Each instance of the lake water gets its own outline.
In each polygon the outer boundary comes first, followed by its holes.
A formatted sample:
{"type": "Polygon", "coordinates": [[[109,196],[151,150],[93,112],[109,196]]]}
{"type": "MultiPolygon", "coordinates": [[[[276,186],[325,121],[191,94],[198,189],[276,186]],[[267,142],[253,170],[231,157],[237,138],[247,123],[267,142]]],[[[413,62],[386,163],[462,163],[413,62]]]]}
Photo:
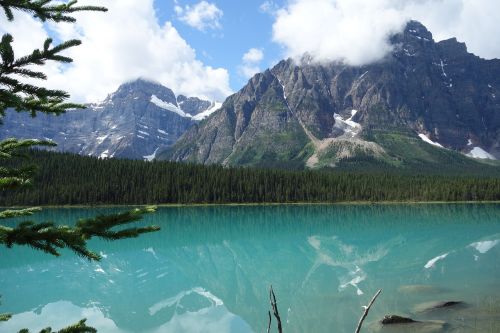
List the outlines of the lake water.
{"type": "MultiPolygon", "coordinates": [[[[0,324],[0,332],[16,332],[25,326],[36,332],[47,326],[57,329],[84,318],[101,332],[265,332],[267,327],[268,291],[270,284],[274,287],[285,332],[353,332],[366,304],[380,287],[383,291],[366,320],[362,332],[500,332],[500,204],[437,205],[334,205],[178,207],[161,208],[142,222],[162,226],[161,232],[145,235],[139,238],[115,242],[91,241],[90,247],[103,255],[102,262],[89,262],[65,251],[59,259],[27,248],[0,249],[0,293],[2,297],[0,311],[15,314],[10,321],[0,324]],[[376,322],[386,314],[399,314],[422,320],[443,320],[447,325],[433,324],[383,328],[376,322]],[[432,301],[464,301],[467,305],[438,311],[419,311],[420,304],[432,301]]],[[[117,209],[46,209],[32,219],[39,221],[50,220],[68,224],[77,219],[118,210],[117,209]]]]}

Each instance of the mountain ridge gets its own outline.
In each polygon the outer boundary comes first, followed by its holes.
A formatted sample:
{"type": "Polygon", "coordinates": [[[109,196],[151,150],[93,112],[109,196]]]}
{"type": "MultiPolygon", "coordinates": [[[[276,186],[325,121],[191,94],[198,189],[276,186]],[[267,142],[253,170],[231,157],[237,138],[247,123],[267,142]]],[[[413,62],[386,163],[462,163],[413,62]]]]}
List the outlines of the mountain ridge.
{"type": "Polygon", "coordinates": [[[408,131],[407,142],[417,138],[426,145],[435,144],[427,154],[436,155],[426,160],[440,163],[441,155],[448,155],[441,147],[477,157],[500,158],[500,102],[495,98],[500,92],[500,60],[485,60],[467,52],[466,45],[453,38],[436,43],[428,30],[420,22],[410,21],[402,33],[391,36],[394,51],[381,62],[356,67],[335,63],[316,64],[309,61],[306,55],[300,65],[290,59],[281,61],[274,67],[256,75],[240,91],[226,99],[220,110],[205,121],[191,128],[171,147],[159,156],[163,159],[209,164],[256,166],[273,166],[332,167],[352,158],[369,156],[393,165],[400,164],[402,157],[395,155],[379,142],[366,140],[373,137],[372,131],[408,131]]]}
{"type": "Polygon", "coordinates": [[[196,122],[200,121],[216,110],[220,103],[212,102],[193,97],[189,97],[182,95],[176,96],[172,90],[154,81],[143,79],[137,79],[123,84],[113,93],[108,95],[102,102],[89,104],[85,110],[71,110],[57,117],[45,114],[39,114],[34,119],[25,113],[17,113],[13,110],[7,110],[0,134],[0,140],[12,136],[26,138],[48,139],[58,143],[56,150],[106,158],[114,157],[138,159],[153,159],[160,148],[170,146],[191,126],[196,122]]]}

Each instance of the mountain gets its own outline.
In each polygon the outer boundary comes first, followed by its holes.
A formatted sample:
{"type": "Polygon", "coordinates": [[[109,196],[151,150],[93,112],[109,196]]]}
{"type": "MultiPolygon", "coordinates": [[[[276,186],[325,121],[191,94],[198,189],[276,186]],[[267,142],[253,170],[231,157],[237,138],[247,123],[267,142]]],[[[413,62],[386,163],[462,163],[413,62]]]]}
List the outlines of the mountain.
{"type": "Polygon", "coordinates": [[[393,52],[380,62],[358,67],[349,66],[339,63],[315,63],[306,55],[299,64],[290,59],[282,61],[271,69],[256,75],[238,92],[227,99],[221,108],[206,120],[190,128],[175,145],[158,154],[160,159],[211,164],[305,168],[340,167],[349,164],[381,164],[386,166],[403,167],[452,163],[477,166],[477,162],[463,155],[484,159],[500,159],[500,60],[485,60],[467,52],[466,45],[453,38],[436,43],[428,30],[420,22],[410,21],[403,32],[391,37],[393,52]]]}
{"type": "Polygon", "coordinates": [[[214,103],[194,97],[176,96],[170,89],[156,83],[140,79],[122,85],[102,102],[97,104],[89,104],[86,110],[72,110],[59,116],[39,114],[33,119],[26,113],[17,113],[13,110],[7,110],[0,133],[0,140],[10,137],[48,139],[58,142],[57,150],[61,151],[103,157],[115,157],[137,159],[152,159],[159,148],[169,147],[192,125],[208,116],[219,107],[220,103],[214,103]]]}

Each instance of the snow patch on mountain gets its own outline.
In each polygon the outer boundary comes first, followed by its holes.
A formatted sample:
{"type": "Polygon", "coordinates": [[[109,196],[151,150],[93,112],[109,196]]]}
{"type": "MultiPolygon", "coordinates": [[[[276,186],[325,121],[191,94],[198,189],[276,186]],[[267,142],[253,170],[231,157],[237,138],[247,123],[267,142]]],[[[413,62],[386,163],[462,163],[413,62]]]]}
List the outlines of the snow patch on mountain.
{"type": "Polygon", "coordinates": [[[357,110],[352,110],[351,113],[351,117],[346,120],[345,123],[354,128],[360,128],[361,126],[360,124],[355,122],[352,120],[353,118],[358,112],[357,110]]]}
{"type": "Polygon", "coordinates": [[[96,138],[96,141],[99,143],[97,144],[102,144],[107,138],[109,135],[110,134],[105,134],[107,135],[100,136],[96,138]]]}
{"type": "Polygon", "coordinates": [[[109,150],[106,150],[102,152],[99,157],[102,159],[108,158],[110,157],[109,154],[109,150]]]}
{"type": "Polygon", "coordinates": [[[441,144],[438,143],[433,141],[430,139],[424,134],[418,134],[418,135],[424,142],[428,143],[437,147],[444,148],[441,144]]]}
{"type": "Polygon", "coordinates": [[[221,108],[222,104],[221,102],[214,102],[210,108],[192,117],[193,120],[200,121],[208,117],[213,113],[219,109],[221,108]]]}
{"type": "Polygon", "coordinates": [[[467,155],[467,156],[478,159],[485,159],[496,160],[496,158],[492,155],[487,152],[481,148],[479,147],[474,147],[467,155]]]}
{"type": "Polygon", "coordinates": [[[150,101],[157,106],[161,108],[175,113],[185,118],[190,118],[196,121],[200,121],[206,118],[219,109],[223,104],[219,102],[214,102],[210,108],[198,114],[194,115],[194,116],[190,114],[185,112],[177,106],[171,103],[163,101],[164,100],[159,99],[156,95],[152,95],[150,101]]]}
{"type": "Polygon", "coordinates": [[[358,111],[356,110],[352,110],[351,113],[351,117],[346,120],[343,119],[343,117],[336,113],[334,113],[335,125],[333,125],[337,128],[341,129],[345,134],[349,134],[351,137],[355,137],[359,132],[361,128],[360,124],[353,121],[352,118],[356,115],[358,111]]]}
{"type": "Polygon", "coordinates": [[[155,158],[158,151],[160,147],[159,147],[157,148],[156,148],[154,152],[150,155],[143,156],[144,160],[149,161],[153,161],[155,158]]]}
{"type": "Polygon", "coordinates": [[[172,103],[166,102],[160,99],[155,95],[153,94],[151,97],[150,102],[161,108],[175,113],[181,116],[181,117],[192,118],[192,115],[183,111],[178,107],[172,103]]]}

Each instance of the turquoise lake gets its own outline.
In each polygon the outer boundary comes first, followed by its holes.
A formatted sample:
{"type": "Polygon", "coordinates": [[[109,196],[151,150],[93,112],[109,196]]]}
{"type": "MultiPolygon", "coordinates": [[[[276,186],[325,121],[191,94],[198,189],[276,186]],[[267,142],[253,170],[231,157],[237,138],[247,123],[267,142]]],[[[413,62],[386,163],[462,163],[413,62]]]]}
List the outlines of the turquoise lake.
{"type": "MultiPolygon", "coordinates": [[[[266,332],[269,306],[268,289],[273,284],[285,332],[353,332],[366,304],[378,289],[384,289],[367,317],[362,332],[500,332],[500,204],[418,204],[413,205],[306,205],[256,206],[165,207],[146,217],[140,224],[158,224],[163,230],[134,239],[111,242],[92,240],[88,246],[103,255],[102,262],[89,262],[65,250],[59,259],[27,248],[0,249],[0,312],[13,313],[11,321],[0,324],[0,332],[15,332],[24,327],[36,332],[47,326],[58,329],[84,318],[101,332],[266,332]],[[383,328],[377,322],[387,314],[398,314],[425,321],[435,320],[447,323],[383,328]],[[464,301],[465,305],[454,308],[422,312],[422,303],[434,301],[464,301]]],[[[70,224],[79,218],[123,210],[115,208],[97,209],[46,209],[31,220],[70,224]]]]}

